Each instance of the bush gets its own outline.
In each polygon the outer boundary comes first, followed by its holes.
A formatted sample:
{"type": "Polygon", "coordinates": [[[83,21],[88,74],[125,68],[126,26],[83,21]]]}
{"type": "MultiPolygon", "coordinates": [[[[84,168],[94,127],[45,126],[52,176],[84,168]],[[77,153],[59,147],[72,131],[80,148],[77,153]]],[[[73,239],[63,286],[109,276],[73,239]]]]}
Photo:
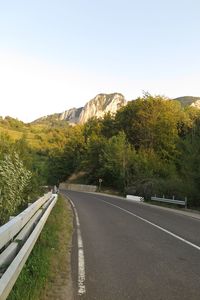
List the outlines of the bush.
{"type": "Polygon", "coordinates": [[[10,215],[14,213],[20,205],[27,201],[25,195],[25,191],[30,182],[31,176],[31,172],[27,170],[24,166],[17,153],[15,151],[12,155],[5,155],[3,159],[0,162],[0,222],[1,224],[7,221],[10,215]]]}

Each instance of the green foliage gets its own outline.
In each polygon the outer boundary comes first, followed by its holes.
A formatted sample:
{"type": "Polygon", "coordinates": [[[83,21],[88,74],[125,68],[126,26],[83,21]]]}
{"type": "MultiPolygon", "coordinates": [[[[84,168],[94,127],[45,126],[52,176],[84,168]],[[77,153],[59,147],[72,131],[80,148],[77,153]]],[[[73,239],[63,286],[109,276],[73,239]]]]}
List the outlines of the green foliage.
{"type": "Polygon", "coordinates": [[[27,201],[26,197],[25,199],[27,186],[29,185],[31,177],[31,172],[27,170],[24,166],[17,153],[14,152],[12,156],[10,155],[5,155],[3,160],[0,161],[0,222],[2,223],[6,221],[10,215],[12,215],[23,202],[27,201]]]}
{"type": "Polygon", "coordinates": [[[47,168],[45,162],[45,156],[42,160],[40,155],[39,155],[33,150],[29,147],[25,134],[22,138],[14,142],[7,134],[0,134],[0,191],[1,189],[0,198],[0,223],[7,221],[10,215],[18,213],[22,209],[26,206],[26,203],[31,201],[36,200],[42,191],[42,185],[46,185],[47,181],[47,175],[45,172],[47,168]]]}
{"type": "Polygon", "coordinates": [[[93,118],[81,127],[77,127],[79,131],[79,135],[74,127],[71,131],[63,151],[59,152],[54,156],[51,164],[53,172],[56,176],[52,181],[67,179],[73,172],[82,171],[86,174],[87,182],[97,184],[99,178],[103,178],[103,185],[114,188],[123,192],[128,192],[139,195],[144,196],[148,199],[154,194],[160,195],[164,194],[169,197],[174,196],[181,199],[188,195],[189,205],[200,206],[198,195],[200,190],[199,181],[199,149],[200,140],[199,133],[200,114],[197,109],[191,108],[181,108],[179,103],[160,96],[153,97],[146,93],[144,97],[130,102],[124,107],[117,112],[116,117],[108,114],[102,119],[93,118]]]}
{"type": "Polygon", "coordinates": [[[85,151],[84,136],[82,129],[77,126],[73,129],[72,134],[65,144],[64,148],[63,149],[61,148],[55,149],[49,152],[48,167],[48,183],[52,185],[54,185],[67,179],[74,171],[79,169],[80,168],[84,151],[85,151]]]}
{"type": "Polygon", "coordinates": [[[5,133],[1,133],[0,136],[0,160],[3,159],[4,155],[13,151],[14,149],[14,144],[12,142],[11,138],[5,133]]]}
{"type": "Polygon", "coordinates": [[[129,102],[127,106],[126,106],[117,113],[116,119],[118,123],[120,128],[125,132],[130,143],[137,149],[143,148],[148,149],[152,149],[164,158],[168,158],[175,155],[176,151],[176,143],[178,139],[178,127],[177,125],[182,116],[183,113],[179,104],[161,97],[160,96],[154,97],[148,95],[143,98],[138,98],[137,100],[129,102]]]}
{"type": "Polygon", "coordinates": [[[200,110],[190,107],[182,107],[178,101],[171,100],[161,96],[152,96],[147,93],[142,97],[130,102],[124,107],[119,110],[115,116],[108,113],[102,119],[92,118],[86,124],[73,127],[64,122],[56,121],[57,116],[32,124],[22,124],[9,119],[0,120],[0,132],[4,132],[0,140],[0,160],[2,160],[5,153],[17,152],[25,167],[31,171],[33,175],[28,194],[32,194],[37,185],[56,184],[67,179],[74,173],[84,173],[84,183],[97,184],[99,178],[103,178],[103,185],[114,188],[122,192],[129,192],[149,198],[152,194],[174,196],[181,199],[188,195],[189,205],[200,206],[199,196],[200,188],[199,181],[200,171],[199,167],[200,135],[200,110]],[[9,137],[13,134],[15,142],[11,142],[9,137]]]}
{"type": "Polygon", "coordinates": [[[67,123],[62,121],[50,120],[39,123],[24,124],[24,123],[15,119],[8,117],[4,119],[0,119],[0,133],[7,134],[12,140],[17,141],[25,136],[28,144],[32,149],[43,151],[50,150],[53,148],[60,148],[64,147],[66,140],[69,135],[71,131],[71,127],[67,123]]]}
{"type": "Polygon", "coordinates": [[[127,184],[128,178],[128,170],[130,162],[130,159],[132,155],[132,151],[130,146],[126,140],[126,136],[122,131],[116,136],[112,137],[106,142],[102,153],[100,157],[100,177],[104,178],[104,180],[108,186],[117,186],[120,191],[124,190],[127,184]]]}
{"type": "Polygon", "coordinates": [[[200,188],[200,154],[199,156],[200,150],[200,118],[197,119],[193,128],[189,134],[188,134],[186,139],[180,141],[179,147],[180,149],[180,155],[177,164],[179,171],[180,177],[182,178],[183,182],[182,186],[182,190],[188,197],[191,205],[196,206],[200,206],[199,196],[200,188]]]}
{"type": "Polygon", "coordinates": [[[119,130],[117,126],[116,119],[115,121],[115,116],[110,113],[106,113],[108,114],[105,114],[103,119],[100,120],[101,128],[101,133],[104,137],[109,138],[118,134],[119,130]]]}
{"type": "Polygon", "coordinates": [[[8,116],[3,119],[0,119],[0,124],[5,126],[11,128],[18,130],[24,129],[23,128],[25,124],[23,122],[16,119],[12,118],[8,116]]]}
{"type": "Polygon", "coordinates": [[[176,168],[173,162],[171,162],[164,160],[152,149],[144,150],[146,149],[141,149],[135,153],[130,162],[129,175],[129,180],[126,192],[135,194],[140,195],[148,199],[155,194],[160,195],[167,194],[165,188],[169,189],[168,195],[170,196],[175,195],[171,185],[169,187],[169,178],[173,182],[176,177],[176,168]]]}
{"type": "Polygon", "coordinates": [[[83,126],[83,133],[86,144],[87,143],[89,138],[90,138],[91,135],[100,135],[101,129],[101,125],[98,119],[94,117],[90,119],[89,119],[87,123],[83,126]]]}
{"type": "Polygon", "coordinates": [[[95,183],[95,185],[98,181],[98,179],[102,174],[101,170],[102,164],[102,160],[101,158],[103,154],[105,148],[106,140],[101,136],[94,134],[92,135],[91,135],[88,141],[86,146],[84,158],[82,164],[83,168],[88,174],[88,183],[95,183]]]}

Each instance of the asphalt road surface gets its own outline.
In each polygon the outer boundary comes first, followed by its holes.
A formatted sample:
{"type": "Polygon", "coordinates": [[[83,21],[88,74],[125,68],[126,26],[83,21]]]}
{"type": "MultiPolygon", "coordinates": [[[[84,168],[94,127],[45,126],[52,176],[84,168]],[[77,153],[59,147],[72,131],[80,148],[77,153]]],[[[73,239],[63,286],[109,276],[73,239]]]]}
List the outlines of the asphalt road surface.
{"type": "Polygon", "coordinates": [[[139,300],[171,300],[175,299],[200,300],[200,220],[155,207],[101,195],[69,191],[62,191],[75,205],[75,221],[81,224],[75,227],[79,230],[75,230],[72,253],[72,267],[75,299],[100,300],[124,300],[128,299],[139,300]]]}

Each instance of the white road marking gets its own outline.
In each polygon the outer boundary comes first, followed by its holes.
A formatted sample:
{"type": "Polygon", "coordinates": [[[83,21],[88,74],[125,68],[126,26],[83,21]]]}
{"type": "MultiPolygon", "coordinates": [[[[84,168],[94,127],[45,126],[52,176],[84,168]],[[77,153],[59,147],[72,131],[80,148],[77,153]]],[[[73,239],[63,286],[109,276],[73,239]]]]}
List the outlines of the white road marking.
{"type": "Polygon", "coordinates": [[[85,263],[84,254],[83,243],[81,234],[79,218],[75,206],[69,197],[68,198],[74,210],[75,217],[76,221],[77,231],[77,235],[78,253],[78,295],[80,295],[80,296],[86,293],[85,280],[85,263]]]}
{"type": "Polygon", "coordinates": [[[110,203],[103,200],[100,200],[103,202],[109,205],[117,208],[143,221],[151,225],[168,234],[179,240],[180,240],[185,243],[191,246],[200,251],[200,247],[190,242],[179,236],[175,234],[170,231],[169,231],[158,225],[156,225],[156,224],[149,221],[148,220],[141,217],[131,212],[116,205],[110,203]]]}

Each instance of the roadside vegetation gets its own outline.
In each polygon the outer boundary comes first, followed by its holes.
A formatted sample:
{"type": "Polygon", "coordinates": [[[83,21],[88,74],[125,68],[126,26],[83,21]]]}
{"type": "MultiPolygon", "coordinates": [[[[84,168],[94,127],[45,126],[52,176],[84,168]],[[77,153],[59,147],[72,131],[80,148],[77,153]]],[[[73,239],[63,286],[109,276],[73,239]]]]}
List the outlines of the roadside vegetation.
{"type": "Polygon", "coordinates": [[[32,151],[24,138],[14,141],[5,134],[1,134],[0,137],[0,225],[8,221],[9,217],[18,213],[22,210],[27,207],[27,203],[36,200],[38,196],[42,193],[42,189],[43,181],[39,175],[40,170],[36,167],[37,163],[32,151]]]}
{"type": "Polygon", "coordinates": [[[85,175],[81,178],[85,184],[98,184],[100,177],[103,181],[102,188],[112,188],[122,193],[130,193],[142,196],[148,200],[153,195],[170,197],[175,196],[176,199],[184,200],[185,196],[188,198],[188,203],[189,207],[200,207],[200,199],[199,199],[200,187],[200,110],[190,107],[181,107],[180,103],[160,96],[153,97],[146,93],[143,98],[139,98],[129,102],[126,106],[119,110],[115,116],[108,114],[102,119],[91,118],[87,123],[82,126],[75,126],[72,134],[67,141],[63,149],[52,152],[49,161],[49,169],[54,176],[53,180],[63,181],[70,177],[71,174],[81,172],[85,175]]]}
{"type": "MultiPolygon", "coordinates": [[[[189,208],[200,208],[200,202],[200,110],[192,107],[182,107],[179,102],[162,97],[146,94],[141,98],[131,101],[114,115],[107,113],[103,119],[92,118],[86,124],[71,126],[64,121],[58,121],[54,118],[31,124],[27,124],[11,118],[0,118],[0,226],[8,221],[10,215],[15,215],[27,207],[27,203],[35,201],[43,191],[44,186],[54,185],[74,177],[80,183],[98,185],[100,177],[102,181],[102,190],[115,191],[121,194],[129,193],[141,196],[148,200],[154,194],[182,200],[187,196],[189,208]],[[76,174],[82,175],[76,178],[76,174]]],[[[65,299],[69,298],[66,288],[69,281],[69,268],[69,256],[66,255],[70,245],[72,230],[72,218],[69,205],[60,197],[57,205],[53,210],[44,229],[13,290],[8,299],[13,300],[26,300],[65,299]]]]}
{"type": "MultiPolygon", "coordinates": [[[[66,121],[56,121],[56,115],[51,118],[30,124],[26,124],[22,122],[8,117],[0,120],[0,131],[5,137],[5,131],[14,145],[26,144],[25,148],[21,148],[16,151],[27,169],[33,173],[32,181],[38,185],[53,185],[66,180],[73,174],[84,174],[82,178],[79,178],[79,182],[98,185],[99,177],[103,180],[101,189],[117,190],[120,194],[131,193],[142,196],[148,200],[153,195],[171,197],[182,200],[187,196],[189,207],[200,207],[200,201],[199,197],[200,189],[200,110],[193,107],[183,106],[177,101],[171,100],[161,96],[152,96],[146,92],[143,97],[129,102],[126,106],[120,109],[115,116],[108,113],[104,118],[100,119],[93,118],[83,125],[70,126],[66,121]],[[24,154],[22,149],[27,149],[24,154]]],[[[0,160],[3,159],[0,153],[0,160]]]]}
{"type": "Polygon", "coordinates": [[[73,226],[71,207],[63,197],[59,196],[56,204],[52,211],[38,240],[21,273],[20,274],[14,287],[7,300],[40,300],[71,299],[71,294],[72,292],[70,284],[70,250],[73,226]]]}

